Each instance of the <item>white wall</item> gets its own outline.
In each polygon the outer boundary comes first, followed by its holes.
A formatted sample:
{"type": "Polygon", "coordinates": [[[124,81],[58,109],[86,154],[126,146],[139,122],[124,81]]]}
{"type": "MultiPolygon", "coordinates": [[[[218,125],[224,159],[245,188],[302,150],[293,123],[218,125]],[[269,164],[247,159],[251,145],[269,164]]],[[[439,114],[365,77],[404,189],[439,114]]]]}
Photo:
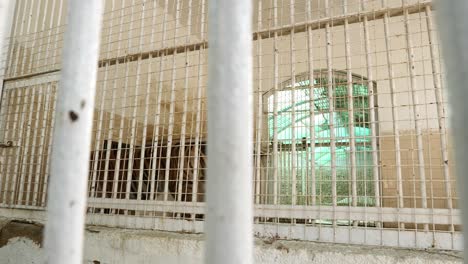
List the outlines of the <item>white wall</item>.
{"type": "MultiPolygon", "coordinates": [[[[143,231],[96,227],[89,227],[86,233],[85,254],[86,263],[195,263],[203,263],[204,244],[202,235],[194,235],[152,231],[143,231]]],[[[365,247],[319,243],[276,240],[264,240],[256,239],[255,244],[255,263],[324,263],[348,263],[352,264],[363,263],[378,263],[382,264],[389,263],[433,264],[440,263],[462,263],[461,255],[457,252],[426,251],[373,247],[365,247]]],[[[42,263],[44,252],[42,248],[27,238],[22,237],[9,239],[8,244],[0,248],[0,263],[42,263]]]]}

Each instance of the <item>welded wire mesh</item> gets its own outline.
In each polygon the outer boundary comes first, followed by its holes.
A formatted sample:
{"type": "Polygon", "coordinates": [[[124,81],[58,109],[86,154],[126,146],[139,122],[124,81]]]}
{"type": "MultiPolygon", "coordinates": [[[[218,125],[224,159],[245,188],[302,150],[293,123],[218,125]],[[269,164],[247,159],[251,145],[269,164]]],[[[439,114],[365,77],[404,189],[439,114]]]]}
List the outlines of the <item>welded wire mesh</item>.
{"type": "MultiPolygon", "coordinates": [[[[254,107],[253,170],[256,235],[317,241],[408,247],[461,249],[460,223],[450,136],[438,39],[432,1],[370,0],[256,0],[254,4],[254,107]]],[[[206,82],[207,66],[207,2],[203,0],[107,0],[102,31],[89,179],[88,224],[195,232],[201,232],[203,227],[207,154],[206,82]]],[[[17,2],[8,52],[4,57],[6,70],[0,117],[3,142],[12,141],[13,146],[2,149],[0,175],[1,207],[43,208],[45,203],[56,90],[59,86],[56,71],[60,70],[61,42],[65,23],[66,1],[57,0],[23,1],[17,2]]],[[[226,152],[237,143],[226,137],[226,152]]]]}

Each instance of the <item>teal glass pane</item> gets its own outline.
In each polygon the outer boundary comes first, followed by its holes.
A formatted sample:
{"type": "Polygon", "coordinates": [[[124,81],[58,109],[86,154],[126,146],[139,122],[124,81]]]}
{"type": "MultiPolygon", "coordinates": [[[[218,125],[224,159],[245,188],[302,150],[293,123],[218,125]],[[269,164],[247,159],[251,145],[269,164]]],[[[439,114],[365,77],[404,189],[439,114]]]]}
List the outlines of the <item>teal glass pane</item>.
{"type": "MultiPolygon", "coordinates": [[[[369,92],[366,85],[358,84],[353,84],[353,127],[350,127],[348,87],[344,85],[334,85],[333,90],[334,111],[330,113],[330,102],[326,80],[317,78],[314,82],[315,86],[311,97],[308,80],[297,82],[293,92],[290,85],[281,90],[276,92],[276,105],[277,119],[274,118],[275,106],[274,94],[268,97],[268,124],[270,140],[273,140],[275,125],[279,144],[285,145],[292,144],[293,134],[297,144],[308,143],[306,148],[296,148],[295,168],[297,184],[298,204],[305,204],[307,200],[307,194],[311,193],[310,187],[309,170],[314,169],[316,177],[318,200],[319,204],[331,204],[331,160],[335,159],[337,182],[338,205],[349,205],[353,202],[350,196],[350,159],[351,155],[349,145],[351,128],[354,132],[356,147],[356,174],[358,182],[358,205],[373,206],[375,202],[372,197],[374,193],[373,188],[371,136],[369,117],[369,92]],[[335,153],[332,154],[329,145],[331,138],[330,123],[332,123],[336,146],[335,153]],[[314,160],[312,161],[310,143],[315,145],[314,160]],[[311,142],[311,131],[315,133],[315,142],[311,142]],[[295,122],[293,127],[293,113],[295,122]]],[[[290,150],[278,151],[278,175],[280,179],[280,204],[291,204],[292,184],[291,180],[292,154],[290,150]]],[[[346,83],[346,80],[335,79],[334,83],[346,83]]]]}

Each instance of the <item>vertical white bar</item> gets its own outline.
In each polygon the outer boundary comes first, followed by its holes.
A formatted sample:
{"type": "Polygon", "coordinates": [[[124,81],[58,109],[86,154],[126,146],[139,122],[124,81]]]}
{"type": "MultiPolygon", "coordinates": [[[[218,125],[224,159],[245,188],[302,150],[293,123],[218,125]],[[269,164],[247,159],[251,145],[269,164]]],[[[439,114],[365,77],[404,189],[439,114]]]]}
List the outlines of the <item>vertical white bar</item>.
{"type": "Polygon", "coordinates": [[[45,231],[46,262],[53,264],[65,263],[76,264],[82,263],[82,257],[86,200],[86,192],[89,164],[91,138],[92,120],[97,72],[97,65],[103,8],[103,1],[87,0],[80,1],[70,1],[68,24],[65,39],[63,66],[61,78],[61,85],[58,96],[57,109],[51,164],[51,175],[48,199],[48,213],[45,231]]]}
{"type": "MultiPolygon", "coordinates": [[[[291,106],[292,104],[291,113],[291,177],[292,181],[291,202],[292,206],[296,205],[297,195],[297,189],[296,160],[296,137],[295,133],[296,125],[296,114],[295,110],[296,106],[296,85],[295,87],[296,79],[295,50],[294,27],[293,27],[290,34],[290,56],[291,90],[291,106]]],[[[295,24],[295,16],[294,12],[295,4],[295,0],[290,0],[290,24],[293,25],[295,24]]]]}
{"type": "Polygon", "coordinates": [[[94,146],[94,160],[92,160],[93,167],[91,169],[91,174],[92,174],[89,193],[89,197],[95,197],[98,186],[97,178],[98,170],[98,163],[101,162],[100,157],[101,156],[100,151],[101,146],[102,148],[101,140],[103,120],[104,110],[105,95],[105,91],[107,86],[108,75],[108,71],[107,67],[104,67],[104,78],[103,82],[101,86],[101,92],[99,106],[100,109],[97,123],[97,127],[95,133],[97,134],[95,139],[94,146]]]}
{"type": "MultiPolygon", "coordinates": [[[[13,121],[12,129],[7,131],[6,135],[9,136],[11,135],[12,138],[16,138],[17,142],[14,142],[15,145],[21,144],[20,138],[16,136],[19,117],[20,109],[20,105],[21,97],[23,90],[22,88],[17,89],[13,90],[10,95],[12,103],[12,107],[16,104],[14,111],[10,115],[14,114],[13,121]],[[13,101],[16,97],[16,103],[13,103],[13,101]]],[[[15,163],[11,163],[14,159],[15,153],[19,150],[11,150],[9,155],[7,155],[5,165],[6,163],[7,168],[6,168],[4,189],[2,194],[3,198],[3,202],[6,204],[8,200],[8,187],[13,180],[15,176],[15,171],[12,172],[11,169],[15,163]]],[[[11,187],[12,193],[14,192],[14,187],[11,187]]],[[[11,204],[11,199],[9,200],[10,204],[11,204]]],[[[14,184],[11,185],[14,186],[14,184]]]]}
{"type": "MultiPolygon", "coordinates": [[[[143,140],[146,142],[146,136],[147,130],[149,101],[150,97],[151,85],[152,78],[153,54],[149,59],[147,78],[146,96],[145,103],[144,125],[143,140]]],[[[157,7],[156,1],[153,1],[152,11],[151,18],[151,31],[150,40],[149,44],[152,45],[154,43],[155,23],[157,7]]],[[[151,175],[151,178],[147,180],[149,180],[149,186],[146,187],[150,189],[145,190],[147,193],[147,199],[152,199],[154,194],[150,194],[150,190],[153,190],[154,182],[155,171],[155,167],[152,167],[148,175],[151,175]]],[[[143,161],[140,166],[140,170],[139,181],[140,183],[137,190],[137,199],[140,200],[142,199],[142,186],[143,188],[142,179],[143,175],[142,164],[144,164],[144,154],[142,154],[142,159],[143,161]]],[[[142,148],[142,152],[145,152],[146,143],[145,143],[144,143],[142,148]]],[[[156,155],[154,151],[155,147],[153,144],[153,155],[156,155]]]]}
{"type": "MultiPolygon", "coordinates": [[[[8,48],[11,44],[11,49],[13,49],[13,41],[10,39],[8,39],[12,30],[13,21],[14,17],[14,10],[17,9],[16,5],[20,5],[14,1],[4,0],[0,0],[0,99],[3,99],[3,93],[4,82],[3,80],[5,76],[8,56],[8,48]],[[7,42],[10,41],[10,43],[7,42]]],[[[10,132],[7,127],[9,122],[6,122],[5,125],[6,131],[5,138],[8,142],[8,135],[10,132]]],[[[8,187],[5,183],[5,190],[0,189],[0,192],[5,193],[8,187]]],[[[3,105],[4,101],[2,100],[0,103],[3,107],[10,107],[7,105],[3,105]]],[[[1,122],[5,118],[10,119],[9,114],[5,117],[2,117],[1,122]]],[[[10,93],[9,97],[12,98],[13,97],[10,93]]],[[[8,182],[8,173],[6,176],[8,182]]],[[[7,201],[3,200],[3,204],[7,201]]],[[[12,165],[7,165],[7,168],[12,165]]],[[[0,188],[2,186],[0,183],[0,188]]]]}
{"type": "Polygon", "coordinates": [[[228,0],[209,1],[209,34],[210,46],[209,50],[208,113],[208,182],[207,186],[206,255],[207,263],[246,264],[253,262],[253,239],[252,172],[252,120],[253,114],[252,91],[252,3],[248,0],[232,1],[228,0]]]}
{"type": "MultiPolygon", "coordinates": [[[[147,83],[146,88],[144,95],[145,99],[145,105],[143,126],[140,156],[139,172],[138,177],[137,190],[132,190],[137,192],[137,199],[141,199],[142,190],[143,184],[144,166],[145,154],[147,135],[146,136],[147,130],[147,125],[149,101],[149,90],[151,79],[147,78],[147,83]]],[[[143,49],[144,41],[145,19],[146,4],[144,4],[142,8],[142,12],[141,17],[140,24],[139,41],[138,50],[140,53],[143,49]]],[[[148,59],[149,61],[148,66],[150,72],[151,69],[152,60],[150,56],[148,59]]],[[[139,63],[137,73],[139,75],[140,68],[142,63],[140,58],[138,62],[139,63]]],[[[136,89],[138,89],[140,77],[138,76],[137,77],[136,89]]],[[[147,77],[152,76],[148,71],[147,77]]],[[[137,95],[135,95],[135,102],[137,102],[137,95]]],[[[135,110],[137,107],[137,103],[135,103],[135,110]]]]}
{"type": "MultiPolygon", "coordinates": [[[[177,201],[182,201],[183,193],[183,189],[185,158],[186,125],[187,121],[188,95],[189,87],[188,89],[189,81],[189,54],[188,56],[189,51],[185,48],[185,69],[184,90],[183,109],[182,113],[181,130],[180,142],[179,157],[178,185],[177,196],[177,201]]],[[[188,0],[188,16],[186,42],[187,45],[190,41],[192,22],[192,0],[188,0]]],[[[186,197],[189,195],[186,193],[186,197]]],[[[188,158],[190,158],[188,154],[188,158]]]]}
{"type": "MultiPolygon", "coordinates": [[[[261,163],[262,129],[263,118],[262,111],[262,105],[263,107],[262,98],[262,57],[262,38],[261,34],[257,34],[257,80],[258,84],[257,89],[257,111],[256,140],[256,147],[255,156],[256,160],[255,164],[256,166],[255,181],[255,204],[259,204],[261,196],[261,179],[262,181],[261,172],[261,163]]],[[[260,31],[262,28],[262,0],[258,0],[258,6],[257,31],[260,31]]]]}
{"type": "MultiPolygon", "coordinates": [[[[22,160],[22,156],[24,149],[27,149],[27,144],[24,143],[25,139],[23,135],[25,123],[27,122],[27,107],[30,102],[28,101],[32,96],[30,92],[31,89],[28,87],[25,88],[20,88],[24,90],[24,95],[21,101],[22,106],[20,112],[20,118],[18,122],[19,129],[14,131],[17,136],[17,146],[20,146],[16,152],[16,155],[14,163],[14,169],[12,173],[12,177],[13,177],[12,181],[11,190],[12,190],[11,194],[11,198],[10,202],[15,205],[19,204],[16,198],[21,196],[21,193],[17,193],[18,185],[22,185],[22,173],[20,170],[21,166],[20,165],[22,160]]],[[[20,192],[23,190],[19,190],[20,192]]]]}
{"type": "MultiPolygon", "coordinates": [[[[92,179],[90,185],[90,190],[89,197],[96,197],[97,193],[96,192],[99,184],[106,184],[107,188],[106,179],[102,179],[102,183],[97,182],[98,169],[99,171],[98,164],[103,161],[100,159],[101,155],[101,148],[104,146],[101,142],[101,137],[104,132],[102,128],[104,121],[103,117],[104,115],[105,101],[107,89],[109,70],[109,66],[104,66],[104,79],[101,87],[101,91],[99,107],[100,108],[98,120],[98,126],[96,132],[96,139],[94,143],[94,159],[92,171],[92,179]]],[[[107,48],[106,55],[110,53],[111,47],[112,46],[111,41],[113,29],[114,14],[115,4],[115,0],[112,0],[111,3],[110,17],[110,21],[109,28],[107,36],[107,48]]],[[[102,188],[102,197],[105,198],[106,189],[102,188]]],[[[103,171],[106,176],[108,167],[103,171]]],[[[112,145],[109,141],[107,145],[112,145]]],[[[115,67],[118,68],[116,63],[115,67]]]]}
{"type": "MultiPolygon", "coordinates": [[[[31,56],[31,69],[33,69],[37,66],[41,67],[40,66],[41,56],[43,48],[45,38],[46,20],[50,15],[50,13],[48,13],[49,1],[50,0],[45,0],[44,6],[42,10],[42,24],[40,32],[37,32],[37,36],[40,36],[38,47],[37,55],[33,60],[33,56],[31,56]]],[[[55,4],[55,0],[51,0],[53,6],[55,4]]],[[[37,15],[38,19],[39,19],[40,15],[39,14],[37,15]]],[[[39,20],[38,21],[37,23],[39,24],[39,20]]],[[[36,29],[35,32],[37,31],[36,29]]],[[[36,69],[39,70],[41,69],[36,69]]]]}
{"type": "MultiPolygon", "coordinates": [[[[1,127],[2,125],[1,136],[3,142],[8,142],[10,133],[11,133],[10,124],[12,118],[12,114],[13,110],[11,106],[12,102],[11,101],[14,96],[16,89],[10,92],[6,93],[4,98],[2,98],[1,119],[1,127]]],[[[0,193],[3,194],[7,189],[7,185],[3,185],[3,184],[7,177],[0,177],[0,193]]],[[[3,161],[7,161],[11,149],[2,151],[2,154],[4,157],[3,161]]],[[[0,163],[0,172],[3,173],[5,169],[7,169],[9,165],[5,162],[0,163]]],[[[2,195],[0,195],[0,204],[5,204],[5,202],[2,195]]]]}
{"type": "MultiPolygon", "coordinates": [[[[104,178],[103,189],[104,193],[102,197],[107,198],[107,188],[109,173],[109,169],[112,145],[112,141],[111,141],[114,130],[114,123],[118,123],[114,120],[115,118],[116,106],[116,100],[118,85],[118,83],[121,77],[119,70],[119,62],[117,61],[114,67],[115,68],[114,72],[112,92],[111,101],[111,105],[109,127],[107,138],[106,153],[104,173],[104,178]]],[[[118,180],[120,161],[120,144],[119,142],[117,153],[115,158],[114,169],[113,182],[111,190],[111,197],[115,199],[117,196],[118,180]]],[[[126,4],[126,0],[120,0],[120,10],[119,14],[120,18],[118,24],[119,24],[118,43],[116,53],[120,51],[122,45],[122,41],[124,14],[126,4]]],[[[120,132],[119,130],[119,141],[120,139],[120,132]]],[[[124,66],[127,63],[123,62],[124,66]]],[[[106,55],[109,56],[109,53],[106,55]]]]}
{"type": "MultiPolygon", "coordinates": [[[[276,30],[274,33],[273,45],[274,61],[274,78],[273,107],[273,166],[273,204],[278,204],[278,187],[279,183],[278,172],[278,164],[279,166],[278,157],[279,153],[278,152],[278,93],[279,71],[279,55],[278,38],[278,34],[276,30]]],[[[274,20],[274,25],[276,29],[278,22],[278,10],[277,1],[279,0],[274,0],[273,4],[274,20]]]]}
{"type": "MultiPolygon", "coordinates": [[[[38,45],[36,45],[37,38],[39,37],[40,33],[39,31],[38,33],[40,17],[41,12],[43,12],[47,10],[47,0],[45,0],[44,6],[42,6],[42,2],[43,1],[39,0],[38,1],[36,8],[36,14],[34,18],[35,22],[33,32],[28,36],[33,38],[32,42],[31,43],[31,51],[27,67],[26,73],[31,73],[34,69],[33,65],[35,62],[35,54],[34,52],[38,45]]],[[[47,15],[48,14],[44,13],[43,16],[43,21],[47,15]]],[[[46,23],[42,23],[43,26],[46,23]]]]}
{"type": "MultiPolygon", "coordinates": [[[[313,35],[311,26],[307,26],[307,32],[308,42],[307,40],[308,48],[308,60],[309,82],[309,103],[310,125],[309,129],[310,135],[310,165],[311,197],[311,205],[316,205],[316,184],[315,161],[315,123],[315,114],[314,91],[314,68],[313,45],[313,35]]],[[[309,21],[312,20],[312,5],[311,1],[307,1],[307,12],[309,21]]]]}
{"type": "MultiPolygon", "coordinates": [[[[158,188],[158,184],[161,179],[160,176],[160,168],[157,164],[158,159],[159,159],[157,150],[160,144],[159,137],[160,130],[161,124],[161,107],[163,92],[164,88],[163,87],[164,78],[165,56],[165,52],[164,55],[160,54],[159,78],[157,102],[157,107],[154,124],[155,124],[153,139],[153,150],[152,165],[150,185],[150,199],[157,197],[158,188]],[[156,172],[158,170],[158,177],[156,180],[156,172]],[[154,195],[156,191],[156,197],[154,195]]],[[[168,0],[165,0],[164,4],[162,32],[161,47],[165,47],[167,24],[168,4],[168,0]]],[[[163,136],[161,134],[161,139],[163,136]]],[[[161,129],[164,131],[164,128],[161,129]]]]}
{"type": "MultiPolygon", "coordinates": [[[[390,90],[391,99],[392,117],[393,132],[395,144],[395,160],[397,183],[397,204],[398,208],[404,208],[404,200],[402,175],[401,154],[399,128],[399,123],[400,121],[398,113],[399,110],[397,104],[397,96],[394,77],[393,65],[391,53],[390,39],[389,20],[388,13],[385,13],[383,23],[384,21],[384,30],[385,46],[387,61],[388,75],[390,90]]],[[[404,224],[402,222],[399,227],[404,228],[404,224]]]]}
{"type": "Polygon", "coordinates": [[[17,36],[16,36],[18,40],[17,43],[18,47],[17,49],[17,53],[14,59],[12,59],[11,72],[12,75],[15,76],[17,75],[17,68],[19,65],[20,56],[21,52],[21,43],[23,43],[24,45],[23,39],[24,27],[26,16],[26,12],[28,4],[28,3],[32,4],[32,1],[23,0],[24,5],[22,10],[20,14],[21,14],[21,18],[20,25],[21,23],[20,29],[17,36]]]}
{"type": "MultiPolygon", "coordinates": [[[[50,45],[52,45],[52,41],[51,41],[53,34],[52,35],[54,27],[55,11],[57,3],[59,0],[52,0],[52,5],[50,15],[52,16],[50,19],[47,37],[47,43],[42,45],[46,46],[45,47],[44,57],[42,65],[44,66],[42,67],[47,67],[48,65],[49,55],[50,49],[50,45]]],[[[61,13],[61,2],[60,0],[60,11],[61,13]]],[[[57,17],[60,21],[60,15],[59,13],[59,17],[57,17]]]]}
{"type": "MultiPolygon", "coordinates": [[[[45,90],[44,87],[48,85],[41,84],[39,86],[39,90],[37,94],[38,99],[35,116],[34,124],[33,128],[35,133],[33,133],[33,141],[31,145],[31,158],[29,166],[29,178],[30,180],[27,186],[26,196],[25,203],[29,205],[33,205],[37,202],[34,200],[29,204],[28,204],[30,199],[31,195],[34,197],[36,189],[38,185],[39,175],[34,173],[33,169],[36,164],[36,167],[40,167],[38,161],[39,157],[36,156],[36,151],[40,146],[37,145],[37,135],[40,128],[39,121],[41,116],[46,110],[42,108],[43,106],[42,100],[45,94],[45,90]]],[[[37,154],[41,155],[41,151],[37,154]]]]}
{"type": "MultiPolygon", "coordinates": [[[[202,106],[201,108],[202,100],[202,86],[203,64],[202,62],[204,57],[202,53],[202,47],[199,48],[198,55],[198,69],[197,84],[196,107],[195,141],[194,144],[194,160],[193,177],[192,200],[193,202],[197,202],[198,198],[199,168],[200,146],[200,135],[202,124],[201,125],[202,106]]],[[[201,14],[200,33],[202,41],[205,37],[205,6],[206,0],[201,0],[201,14]]],[[[192,215],[192,219],[196,216],[192,215]]]]}
{"type": "MultiPolygon", "coordinates": [[[[348,109],[348,118],[350,150],[351,181],[352,191],[352,206],[357,206],[357,188],[356,165],[356,149],[355,145],[356,137],[355,139],[354,120],[354,105],[353,86],[353,82],[351,60],[350,34],[350,30],[348,22],[347,13],[347,8],[348,4],[347,0],[343,0],[343,12],[346,17],[344,21],[345,49],[346,65],[347,87],[348,109]]],[[[357,221],[353,223],[357,226],[357,221]]]]}
{"type": "Polygon", "coordinates": [[[6,72],[6,68],[8,56],[8,50],[10,46],[13,50],[13,40],[9,39],[10,35],[13,30],[12,25],[13,27],[14,14],[16,9],[16,5],[20,5],[16,1],[4,0],[0,0],[0,98],[2,97],[3,85],[3,80],[6,72]]]}
{"type": "MultiPolygon", "coordinates": [[[[380,207],[381,205],[380,185],[379,168],[377,140],[377,128],[378,126],[376,118],[376,112],[377,110],[375,106],[375,91],[374,86],[373,67],[371,55],[371,46],[370,41],[368,19],[366,15],[363,22],[364,26],[365,50],[366,55],[367,75],[368,80],[367,84],[369,100],[369,114],[371,133],[371,144],[372,158],[373,180],[374,187],[375,205],[376,207],[380,207]]],[[[393,71],[389,70],[391,77],[393,83],[393,71]]],[[[380,227],[379,222],[376,226],[380,227]]],[[[365,183],[367,182],[367,178],[365,178],[365,183]]],[[[398,150],[398,156],[400,153],[398,150]]],[[[401,176],[401,169],[400,174],[401,176]]]]}
{"type": "MultiPolygon", "coordinates": [[[[19,29],[19,26],[23,1],[18,0],[11,4],[14,1],[10,1],[9,7],[15,6],[11,13],[12,19],[11,34],[8,34],[4,31],[3,32],[4,35],[1,37],[0,42],[5,40],[9,37],[11,37],[9,45],[9,50],[2,51],[0,58],[3,56],[5,61],[3,61],[5,68],[0,69],[0,76],[8,74],[11,75],[12,71],[11,70],[14,66],[14,60],[15,53],[19,52],[18,47],[16,47],[17,37],[19,29]],[[8,66],[8,72],[6,71],[8,66]]],[[[6,16],[1,16],[4,17],[3,23],[7,22],[6,16]]],[[[7,46],[3,43],[1,47],[5,47],[7,46]]],[[[4,0],[4,3],[8,2],[8,0],[4,0]]],[[[2,24],[5,28],[6,24],[2,24]]],[[[6,30],[3,27],[1,30],[6,30]]],[[[3,86],[3,81],[0,85],[3,86]]],[[[2,65],[0,62],[0,66],[2,65]]]]}
{"type": "MultiPolygon", "coordinates": [[[[164,201],[168,201],[169,191],[169,180],[170,182],[169,176],[171,169],[172,149],[172,145],[174,126],[174,115],[176,100],[175,96],[176,92],[175,80],[176,78],[176,61],[177,51],[174,51],[172,58],[171,86],[170,99],[169,121],[168,124],[167,147],[166,152],[165,176],[164,195],[164,201]]],[[[174,36],[174,42],[176,42],[177,32],[178,34],[178,28],[180,25],[180,0],[176,0],[176,12],[174,36]]]]}
{"type": "MultiPolygon", "coordinates": [[[[425,167],[424,150],[423,138],[421,129],[420,118],[419,105],[419,101],[416,89],[416,83],[414,55],[413,47],[410,29],[409,16],[408,9],[404,7],[404,18],[406,38],[407,51],[408,65],[410,77],[410,98],[411,106],[414,118],[416,137],[417,142],[418,164],[418,170],[420,181],[419,186],[420,184],[421,206],[423,208],[427,208],[427,199],[425,167]]],[[[428,224],[424,224],[424,230],[428,231],[429,227],[428,224]]],[[[403,1],[405,6],[407,1],[403,1]]]]}
{"type": "MultiPolygon", "coordinates": [[[[120,165],[121,167],[122,146],[124,139],[125,119],[127,108],[129,108],[127,104],[128,99],[129,84],[130,66],[131,62],[127,60],[124,60],[125,69],[124,74],[124,83],[123,88],[122,103],[120,106],[121,110],[119,132],[117,150],[117,154],[115,167],[114,174],[114,182],[112,198],[117,198],[119,191],[123,192],[123,190],[118,190],[121,172],[122,174],[122,183],[121,188],[128,187],[124,185],[124,170],[121,171],[120,165]]],[[[119,54],[121,46],[120,45],[123,41],[122,36],[122,28],[120,28],[119,36],[119,50],[116,52],[119,54]]],[[[124,11],[127,7],[123,2],[121,15],[124,16],[124,11]]],[[[127,43],[127,48],[129,48],[131,44],[131,37],[129,37],[127,43]]],[[[132,28],[133,26],[132,20],[130,17],[129,27],[132,28]]],[[[135,0],[131,0],[130,7],[134,6],[135,0]]],[[[127,179],[130,178],[131,176],[131,170],[130,173],[127,173],[127,179]]],[[[125,163],[125,156],[126,150],[124,150],[124,157],[123,159],[125,163]]],[[[126,192],[124,192],[126,200],[127,199],[126,192]]],[[[130,162],[130,158],[127,158],[129,164],[130,162]]],[[[131,12],[131,17],[133,17],[133,12],[131,12]]],[[[130,182],[127,180],[127,186],[130,182]]],[[[119,198],[123,197],[122,194],[119,198]]]]}
{"type": "Polygon", "coordinates": [[[28,200],[23,200],[24,196],[29,197],[28,193],[30,188],[30,181],[32,177],[31,173],[28,174],[28,167],[32,167],[33,160],[34,156],[29,153],[29,150],[34,150],[33,143],[31,144],[32,137],[36,136],[30,132],[34,129],[33,122],[33,118],[35,99],[37,91],[37,85],[32,86],[26,89],[31,89],[30,99],[28,107],[29,108],[28,112],[26,131],[26,138],[25,142],[23,146],[21,173],[20,178],[21,179],[19,189],[18,200],[19,198],[18,204],[26,204],[28,200]],[[25,191],[25,186],[26,188],[26,194],[25,191]]]}
{"type": "Polygon", "coordinates": [[[49,181],[50,169],[49,171],[51,157],[53,137],[53,132],[55,125],[56,120],[55,119],[56,114],[57,98],[58,83],[56,83],[52,85],[51,99],[52,103],[51,102],[52,106],[50,113],[50,120],[51,124],[49,130],[48,138],[47,143],[47,158],[43,163],[45,164],[45,168],[44,173],[45,171],[44,179],[42,196],[41,201],[41,206],[46,206],[47,189],[49,188],[48,181],[49,181]]]}
{"type": "Polygon", "coordinates": [[[19,75],[28,74],[25,72],[26,68],[26,59],[28,54],[28,50],[31,51],[32,47],[29,47],[29,39],[31,36],[30,32],[31,28],[31,24],[33,19],[33,11],[35,6],[38,10],[40,7],[34,5],[37,4],[35,3],[40,4],[40,0],[36,0],[38,1],[31,1],[31,4],[28,16],[28,21],[23,43],[24,47],[24,51],[21,66],[18,70],[17,74],[19,75]]]}
{"type": "Polygon", "coordinates": [[[59,58],[57,54],[58,54],[58,50],[59,38],[61,35],[60,28],[61,28],[63,24],[62,23],[63,9],[64,1],[67,1],[65,0],[56,0],[54,1],[59,1],[59,7],[58,11],[57,22],[54,35],[55,35],[55,40],[50,44],[54,43],[53,51],[53,55],[49,57],[49,55],[46,59],[46,66],[52,66],[52,70],[59,62],[58,60],[59,58]],[[49,58],[51,59],[51,63],[49,63],[49,58]]]}
{"type": "MultiPolygon", "coordinates": [[[[468,75],[466,69],[468,69],[468,57],[465,55],[468,44],[468,19],[467,15],[468,9],[468,1],[462,0],[453,0],[451,1],[438,1],[439,22],[439,31],[441,36],[442,50],[445,59],[446,73],[446,77],[449,95],[449,102],[451,113],[451,129],[454,139],[458,190],[460,195],[460,201],[467,201],[468,197],[468,180],[465,173],[468,169],[468,163],[465,158],[468,157],[468,142],[465,137],[468,133],[468,119],[466,98],[468,98],[468,91],[465,84],[468,83],[468,75]]],[[[463,202],[460,205],[462,212],[462,226],[468,226],[468,204],[463,202]]],[[[464,228],[464,244],[468,246],[468,229],[464,228]]],[[[468,259],[468,250],[464,250],[465,260],[468,259]]]]}
{"type": "MultiPolygon", "coordinates": [[[[330,137],[330,147],[331,159],[330,163],[331,169],[331,184],[332,206],[335,207],[337,206],[337,200],[336,161],[336,148],[334,116],[335,112],[334,103],[334,94],[333,71],[332,44],[331,27],[329,22],[325,23],[326,45],[326,51],[327,73],[328,102],[329,104],[328,114],[330,137]]],[[[325,7],[326,17],[330,17],[330,10],[329,1],[325,0],[325,7]]],[[[333,216],[333,225],[336,225],[336,220],[333,216]]],[[[334,216],[335,214],[335,208],[334,210],[334,216]]]]}
{"type": "MultiPolygon", "coordinates": [[[[125,195],[125,199],[130,199],[131,186],[133,177],[133,168],[134,158],[136,123],[136,118],[137,98],[139,78],[140,78],[139,74],[141,63],[141,59],[137,60],[136,80],[137,84],[134,90],[134,98],[133,105],[127,106],[125,107],[132,108],[133,106],[133,111],[131,119],[131,123],[129,143],[129,147],[127,175],[126,184],[125,195]]],[[[131,7],[130,23],[129,30],[128,41],[127,52],[131,52],[132,46],[133,35],[134,27],[134,17],[135,13],[134,9],[135,5],[135,0],[132,0],[131,7]]],[[[125,88],[123,89],[127,90],[131,87],[128,82],[128,77],[130,77],[130,72],[127,72],[126,77],[125,88]]],[[[126,116],[122,115],[122,120],[121,124],[125,123],[124,122],[125,117],[126,116]]],[[[127,61],[127,69],[129,69],[131,63],[127,61]]]]}
{"type": "Polygon", "coordinates": [[[36,177],[34,189],[33,196],[34,205],[41,206],[42,204],[39,197],[39,177],[46,178],[46,174],[40,176],[42,167],[44,162],[47,162],[47,159],[43,159],[46,154],[44,150],[45,149],[47,130],[47,123],[48,119],[47,119],[49,108],[50,101],[50,97],[52,97],[52,93],[51,84],[47,82],[47,88],[44,92],[45,101],[44,106],[44,110],[45,111],[41,112],[42,118],[42,123],[39,145],[38,155],[39,155],[36,167],[36,171],[35,173],[36,177]]]}
{"type": "MultiPolygon", "coordinates": [[[[427,29],[430,46],[431,64],[433,75],[434,93],[435,93],[437,109],[437,116],[441,146],[441,153],[443,169],[445,191],[446,193],[446,204],[448,209],[453,209],[451,178],[449,168],[449,159],[446,135],[447,137],[446,118],[442,94],[441,72],[439,65],[439,61],[437,58],[436,52],[438,48],[435,43],[436,39],[434,35],[434,31],[432,18],[433,14],[430,6],[426,6],[425,14],[426,14],[427,29]]],[[[450,231],[454,231],[453,219],[451,216],[450,225],[450,231]]]]}

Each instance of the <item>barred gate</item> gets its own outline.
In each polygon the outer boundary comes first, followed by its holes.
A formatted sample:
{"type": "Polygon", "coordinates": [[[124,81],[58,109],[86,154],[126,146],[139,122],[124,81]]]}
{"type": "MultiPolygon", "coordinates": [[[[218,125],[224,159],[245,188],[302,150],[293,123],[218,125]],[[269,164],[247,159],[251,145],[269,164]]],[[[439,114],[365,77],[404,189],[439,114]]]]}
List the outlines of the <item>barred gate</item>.
{"type": "MultiPolygon", "coordinates": [[[[255,234],[259,236],[343,243],[458,250],[462,249],[458,203],[453,172],[452,146],[446,119],[447,113],[439,46],[431,1],[317,0],[256,0],[254,4],[254,70],[255,130],[253,140],[254,176],[255,234]]],[[[101,44],[89,179],[88,223],[109,226],[195,232],[203,232],[206,153],[207,12],[205,0],[107,0],[101,44]]],[[[12,209],[1,212],[20,213],[20,209],[39,211],[45,207],[51,139],[61,59],[62,38],[67,0],[21,0],[17,3],[6,63],[1,109],[1,137],[5,144],[0,157],[0,207],[12,209]]],[[[234,144],[226,138],[226,152],[234,144]]]]}

